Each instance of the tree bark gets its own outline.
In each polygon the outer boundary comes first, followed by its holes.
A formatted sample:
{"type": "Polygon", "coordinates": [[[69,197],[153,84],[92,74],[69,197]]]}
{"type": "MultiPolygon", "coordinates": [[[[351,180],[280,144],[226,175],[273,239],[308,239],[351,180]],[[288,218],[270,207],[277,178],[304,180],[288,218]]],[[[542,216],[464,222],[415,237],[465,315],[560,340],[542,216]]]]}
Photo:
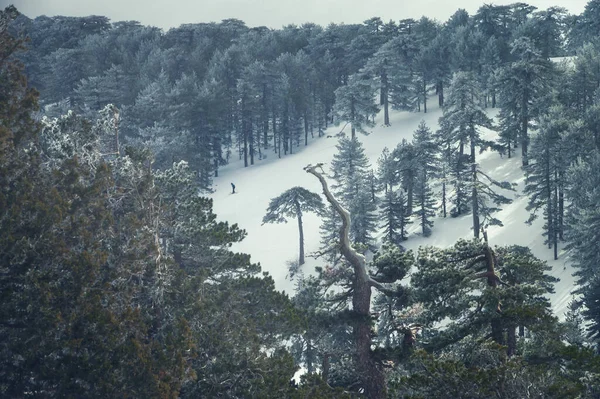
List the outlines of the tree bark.
{"type": "Polygon", "coordinates": [[[384,126],[390,126],[389,113],[389,104],[388,87],[388,83],[387,74],[383,71],[381,78],[382,82],[381,91],[381,97],[380,102],[382,106],[383,104],[384,110],[384,126]]]}
{"type": "Polygon", "coordinates": [[[442,201],[443,217],[446,218],[447,216],[447,209],[446,190],[446,181],[442,182],[442,201]]]}
{"type": "Polygon", "coordinates": [[[424,113],[427,113],[427,86],[426,81],[427,80],[423,79],[423,101],[424,113]]]}
{"type": "MultiPolygon", "coordinates": [[[[496,258],[495,254],[488,244],[487,234],[484,230],[483,234],[484,236],[484,252],[486,264],[486,273],[488,286],[492,287],[494,290],[498,285],[498,279],[495,273],[496,258]]],[[[498,345],[504,345],[502,320],[498,317],[494,317],[491,322],[492,338],[498,345]]],[[[500,302],[497,306],[497,311],[500,312],[500,302]]]]}
{"type": "Polygon", "coordinates": [[[529,164],[528,159],[528,142],[529,144],[528,129],[528,94],[526,90],[523,94],[523,98],[521,106],[522,107],[521,124],[521,134],[522,156],[522,166],[526,166],[529,164]]]}
{"type": "Polygon", "coordinates": [[[477,173],[475,145],[475,130],[474,126],[470,126],[470,155],[471,161],[472,183],[472,209],[473,223],[474,237],[479,238],[480,223],[479,214],[478,194],[477,189],[477,173]]]}
{"type": "Polygon", "coordinates": [[[380,366],[372,356],[371,347],[371,321],[370,310],[371,288],[372,281],[367,273],[366,259],[351,246],[349,238],[350,220],[350,213],[344,209],[330,191],[322,174],[316,170],[317,166],[308,165],[305,170],[319,179],[328,202],[333,206],[342,221],[342,225],[339,231],[340,249],[343,256],[352,266],[354,271],[352,304],[355,320],[352,326],[356,351],[356,362],[362,387],[367,398],[372,399],[382,399],[386,397],[386,389],[385,378],[380,366]]]}
{"type": "Polygon", "coordinates": [[[304,250],[304,237],[303,230],[302,213],[300,205],[300,204],[296,199],[295,204],[298,223],[299,235],[299,265],[303,265],[305,263],[304,250]]]}

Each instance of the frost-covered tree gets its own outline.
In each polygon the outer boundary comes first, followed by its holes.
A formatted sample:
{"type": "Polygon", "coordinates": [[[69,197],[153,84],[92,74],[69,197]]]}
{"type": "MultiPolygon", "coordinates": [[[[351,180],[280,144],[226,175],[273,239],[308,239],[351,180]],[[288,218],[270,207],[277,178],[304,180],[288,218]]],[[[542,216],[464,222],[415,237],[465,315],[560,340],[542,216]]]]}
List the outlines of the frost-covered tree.
{"type": "Polygon", "coordinates": [[[515,40],[511,45],[511,54],[518,59],[502,69],[499,74],[497,81],[500,99],[500,105],[502,109],[507,109],[506,117],[513,116],[518,127],[518,136],[521,143],[522,163],[525,167],[528,163],[529,130],[531,123],[545,106],[544,99],[548,95],[549,83],[552,69],[550,61],[542,57],[539,51],[528,37],[522,37],[515,40]]]}
{"type": "Polygon", "coordinates": [[[423,120],[413,135],[413,139],[412,144],[415,150],[417,167],[416,180],[414,192],[415,202],[415,209],[414,213],[418,219],[424,236],[430,236],[433,224],[432,218],[435,214],[435,207],[436,203],[431,188],[431,183],[438,174],[440,169],[439,168],[438,151],[431,131],[427,126],[423,120]]]}
{"type": "MultiPolygon", "coordinates": [[[[412,260],[403,265],[385,261],[373,264],[375,270],[372,274],[364,255],[357,251],[350,243],[350,215],[331,192],[325,179],[317,166],[308,165],[305,170],[319,179],[326,197],[328,201],[335,210],[342,225],[338,232],[340,251],[346,263],[340,266],[323,269],[320,274],[324,277],[324,283],[330,281],[337,284],[341,289],[338,293],[332,293],[338,308],[343,310],[340,315],[346,317],[345,325],[352,331],[352,337],[345,341],[350,343],[351,350],[347,365],[343,365],[346,372],[343,384],[358,392],[363,392],[368,398],[379,399],[385,398],[387,389],[383,372],[379,364],[380,360],[388,358],[385,353],[380,355],[372,350],[373,340],[373,331],[371,325],[371,305],[372,287],[376,287],[382,294],[400,298],[405,292],[403,287],[399,285],[392,288],[388,284],[396,284],[412,266],[412,260]],[[350,299],[353,307],[348,309],[350,299]]],[[[399,259],[407,259],[401,255],[399,259]]],[[[398,250],[396,254],[403,255],[398,250]]]]}
{"type": "Polygon", "coordinates": [[[293,187],[270,201],[266,214],[263,218],[263,223],[286,223],[289,216],[297,219],[299,232],[299,265],[305,264],[304,253],[304,235],[302,217],[305,212],[314,212],[320,215],[324,213],[325,207],[319,195],[301,187],[293,187]]]}
{"type": "Polygon", "coordinates": [[[406,210],[408,215],[411,215],[413,211],[414,196],[415,182],[417,175],[418,168],[417,155],[413,144],[404,139],[403,139],[393,151],[394,166],[397,174],[401,180],[401,188],[406,192],[407,206],[406,210]]]}
{"type": "Polygon", "coordinates": [[[494,205],[511,203],[507,197],[494,191],[493,186],[503,189],[511,189],[510,183],[497,181],[482,171],[478,166],[476,156],[477,150],[482,151],[495,144],[490,141],[484,139],[481,134],[481,128],[493,129],[492,122],[483,109],[479,99],[475,76],[470,73],[458,72],[453,78],[451,90],[444,108],[444,113],[440,120],[442,140],[454,148],[454,156],[456,164],[456,173],[455,184],[457,213],[460,214],[466,198],[459,198],[470,190],[470,202],[473,219],[473,230],[475,238],[479,237],[480,230],[483,224],[490,224],[501,225],[500,221],[491,215],[499,209],[494,205]],[[468,177],[465,183],[461,177],[465,173],[468,167],[468,177]],[[466,188],[461,186],[466,183],[466,188]],[[469,150],[467,154],[465,147],[469,150]]]}
{"type": "Polygon", "coordinates": [[[366,128],[374,126],[372,119],[379,109],[374,103],[375,89],[372,79],[362,74],[355,74],[350,77],[347,85],[339,87],[335,92],[335,104],[334,111],[336,123],[349,123],[351,126],[351,136],[354,140],[357,131],[364,134],[368,134],[366,128]]]}
{"type": "Polygon", "coordinates": [[[371,235],[376,230],[376,205],[372,197],[369,183],[370,165],[361,143],[355,137],[351,139],[341,138],[337,147],[338,151],[334,156],[332,163],[332,168],[333,177],[336,183],[333,187],[344,205],[350,212],[352,219],[352,224],[350,228],[352,241],[370,245],[371,235]]]}
{"type": "Polygon", "coordinates": [[[436,338],[431,340],[431,349],[439,349],[458,342],[468,337],[490,337],[496,344],[505,345],[508,356],[517,354],[517,330],[521,325],[533,331],[542,330],[553,321],[549,301],[541,296],[553,292],[553,283],[558,280],[548,274],[550,267],[544,262],[534,257],[528,248],[515,246],[491,248],[485,240],[476,239],[471,241],[458,241],[453,247],[443,250],[432,248],[421,248],[417,256],[418,270],[412,277],[412,284],[415,289],[417,300],[424,305],[421,322],[429,326],[436,338]],[[433,326],[441,320],[450,321],[439,327],[433,326]]]}
{"type": "Polygon", "coordinates": [[[553,248],[554,254],[554,259],[558,259],[558,240],[563,237],[564,193],[566,182],[566,171],[570,162],[566,156],[565,151],[566,143],[565,139],[566,133],[569,129],[569,121],[564,115],[564,109],[557,107],[553,107],[546,116],[541,117],[537,135],[533,139],[531,151],[531,162],[525,169],[527,178],[524,192],[530,196],[527,208],[532,214],[527,222],[530,223],[537,218],[538,212],[542,209],[545,221],[544,230],[547,245],[553,248]]]}
{"type": "Polygon", "coordinates": [[[597,152],[587,161],[574,166],[569,172],[567,197],[571,204],[566,215],[568,227],[566,231],[567,248],[577,270],[575,274],[577,278],[577,290],[583,294],[583,300],[587,313],[583,314],[590,323],[588,330],[589,334],[596,343],[600,341],[600,322],[598,301],[599,283],[599,274],[596,266],[600,261],[599,235],[600,223],[600,211],[598,206],[600,195],[598,189],[600,182],[597,171],[600,166],[600,156],[597,152]]]}
{"type": "Polygon", "coordinates": [[[378,159],[377,164],[377,179],[380,185],[383,185],[383,190],[386,194],[389,190],[393,190],[393,188],[399,184],[399,179],[395,164],[394,158],[387,147],[383,148],[382,153],[378,159]]]}
{"type": "Polygon", "coordinates": [[[385,194],[380,204],[380,215],[381,225],[384,229],[383,233],[384,235],[383,240],[390,243],[398,245],[403,241],[407,239],[407,226],[411,223],[406,208],[406,199],[402,190],[395,190],[389,189],[385,194]]]}

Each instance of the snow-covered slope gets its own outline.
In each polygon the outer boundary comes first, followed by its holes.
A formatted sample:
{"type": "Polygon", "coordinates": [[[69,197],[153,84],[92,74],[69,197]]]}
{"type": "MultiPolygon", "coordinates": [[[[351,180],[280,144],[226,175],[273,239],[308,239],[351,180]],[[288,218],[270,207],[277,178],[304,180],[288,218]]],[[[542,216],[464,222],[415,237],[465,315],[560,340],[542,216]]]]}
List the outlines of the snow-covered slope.
{"type": "MultiPolygon", "coordinates": [[[[269,271],[275,280],[277,288],[292,294],[294,283],[287,278],[287,262],[298,258],[298,228],[295,220],[290,220],[285,224],[260,225],[270,199],[295,186],[301,186],[315,192],[322,193],[317,179],[302,170],[306,165],[324,162],[326,172],[336,150],[337,137],[312,139],[308,147],[301,147],[298,153],[289,155],[278,161],[276,154],[268,153],[268,157],[247,168],[240,162],[234,161],[222,170],[214,185],[215,191],[211,196],[214,201],[214,209],[219,219],[238,224],[249,233],[245,240],[234,246],[234,250],[251,254],[254,261],[260,263],[265,271],[269,271]],[[231,181],[236,185],[236,194],[231,194],[231,181]]],[[[478,156],[478,161],[486,172],[495,179],[508,181],[516,184],[516,192],[511,194],[514,199],[513,203],[504,207],[497,217],[504,223],[503,227],[490,227],[487,234],[491,245],[506,245],[513,244],[530,247],[536,256],[547,261],[553,268],[552,274],[560,279],[551,298],[555,314],[562,318],[572,295],[573,282],[572,271],[566,259],[566,254],[561,253],[557,261],[552,260],[552,251],[545,246],[541,231],[542,221],[538,220],[530,226],[525,224],[529,214],[525,209],[527,197],[522,194],[524,179],[519,156],[509,159],[500,157],[498,153],[488,151],[478,156]]],[[[432,106],[428,113],[391,112],[391,127],[383,127],[381,118],[377,118],[377,125],[368,136],[359,136],[373,167],[385,146],[392,150],[403,138],[410,140],[420,121],[424,120],[433,131],[437,130],[441,109],[432,106]]],[[[436,219],[431,237],[425,238],[417,233],[419,227],[413,226],[409,239],[403,244],[410,250],[426,245],[445,247],[452,245],[458,238],[471,238],[473,234],[471,228],[472,219],[470,215],[458,218],[436,219]]],[[[305,245],[306,253],[310,254],[319,247],[319,218],[311,213],[304,217],[305,245]]],[[[321,265],[323,261],[307,258],[307,263],[302,267],[308,272],[313,270],[315,265],[321,265]]],[[[326,134],[333,135],[339,132],[340,127],[332,127],[326,134]]],[[[486,132],[491,139],[495,132],[486,132]]]]}

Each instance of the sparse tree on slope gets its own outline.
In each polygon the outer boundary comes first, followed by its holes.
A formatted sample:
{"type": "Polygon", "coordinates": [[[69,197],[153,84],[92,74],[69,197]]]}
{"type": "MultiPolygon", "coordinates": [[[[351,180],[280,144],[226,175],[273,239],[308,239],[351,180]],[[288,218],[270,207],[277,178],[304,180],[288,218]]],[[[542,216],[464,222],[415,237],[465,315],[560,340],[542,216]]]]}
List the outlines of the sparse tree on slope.
{"type": "Polygon", "coordinates": [[[323,214],[325,207],[320,196],[301,187],[293,187],[270,201],[266,214],[263,218],[263,223],[287,223],[287,217],[297,217],[299,233],[299,265],[305,264],[304,253],[304,235],[302,217],[305,212],[315,212],[318,214],[323,214]]]}

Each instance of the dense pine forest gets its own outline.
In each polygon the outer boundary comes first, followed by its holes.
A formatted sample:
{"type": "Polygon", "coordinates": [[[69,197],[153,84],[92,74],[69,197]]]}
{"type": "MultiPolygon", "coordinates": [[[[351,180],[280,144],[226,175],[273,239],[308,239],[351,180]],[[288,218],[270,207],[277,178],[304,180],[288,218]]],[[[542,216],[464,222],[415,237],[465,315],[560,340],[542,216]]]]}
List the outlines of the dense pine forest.
{"type": "Polygon", "coordinates": [[[279,29],[248,27],[238,19],[185,25],[165,31],[133,21],[112,22],[104,16],[27,18],[10,5],[0,13],[0,398],[600,398],[600,107],[600,0],[591,0],[581,15],[572,15],[559,6],[541,10],[522,2],[502,6],[483,4],[473,16],[459,8],[447,21],[370,18],[361,24],[289,25],[279,29]],[[235,160],[247,169],[306,151],[318,140],[336,140],[337,150],[331,165],[309,164],[304,170],[319,183],[324,195],[296,185],[271,200],[262,222],[298,224],[299,261],[280,260],[297,287],[292,296],[277,290],[273,278],[247,255],[231,248],[247,235],[237,224],[220,221],[210,197],[221,169],[235,160]],[[548,298],[557,280],[549,266],[524,245],[496,245],[488,239],[488,227],[502,225],[498,212],[513,201],[515,185],[492,177],[477,161],[489,150],[506,159],[520,158],[531,223],[542,218],[545,244],[555,260],[563,247],[577,273],[567,316],[553,314],[548,298]],[[390,127],[394,111],[426,114],[433,104],[443,112],[436,127],[422,122],[409,140],[402,140],[371,163],[361,142],[379,118],[390,127]],[[446,248],[405,249],[409,228],[428,238],[436,228],[434,218],[459,218],[468,215],[474,236],[446,248]],[[306,273],[303,220],[310,213],[323,219],[317,270],[306,273]]]}

